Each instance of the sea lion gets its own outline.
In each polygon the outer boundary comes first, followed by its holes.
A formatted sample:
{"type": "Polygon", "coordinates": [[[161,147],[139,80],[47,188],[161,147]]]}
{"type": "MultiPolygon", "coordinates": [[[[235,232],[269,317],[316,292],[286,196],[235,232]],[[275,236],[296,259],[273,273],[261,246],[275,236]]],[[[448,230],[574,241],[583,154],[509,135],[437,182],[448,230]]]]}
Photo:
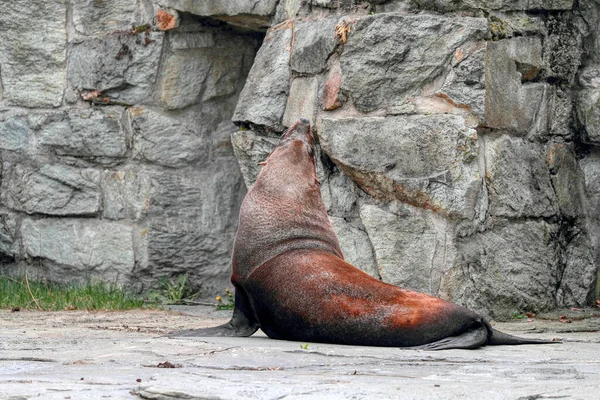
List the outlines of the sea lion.
{"type": "Polygon", "coordinates": [[[250,336],[260,328],[271,338],[300,341],[360,345],[409,347],[433,350],[456,348],[471,349],[485,345],[551,343],[539,340],[518,338],[495,330],[477,313],[448,301],[381,282],[346,262],[322,200],[316,173],[313,146],[314,140],[308,120],[301,118],[283,134],[279,144],[264,162],[256,182],[243,200],[239,218],[239,225],[232,256],[232,282],[235,287],[235,306],[232,319],[226,324],[211,328],[182,332],[175,336],[250,336]]]}

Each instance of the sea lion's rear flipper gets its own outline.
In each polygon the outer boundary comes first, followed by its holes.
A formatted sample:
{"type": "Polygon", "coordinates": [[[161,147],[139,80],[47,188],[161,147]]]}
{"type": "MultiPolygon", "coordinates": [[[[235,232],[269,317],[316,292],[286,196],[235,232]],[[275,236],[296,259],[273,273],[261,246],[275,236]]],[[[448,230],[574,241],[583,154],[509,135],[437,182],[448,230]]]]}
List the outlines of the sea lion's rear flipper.
{"type": "Polygon", "coordinates": [[[539,339],[527,338],[523,338],[510,335],[492,328],[491,329],[491,334],[488,340],[488,345],[511,345],[534,344],[553,344],[562,343],[559,341],[551,341],[539,339]]]}
{"type": "Polygon", "coordinates": [[[448,337],[434,342],[419,346],[408,347],[408,349],[426,350],[431,351],[435,350],[456,349],[473,349],[485,345],[488,339],[488,331],[483,325],[468,330],[460,335],[448,337]]]}
{"type": "Polygon", "coordinates": [[[172,334],[171,337],[215,337],[219,336],[238,337],[248,337],[255,333],[259,328],[259,324],[255,317],[247,297],[242,289],[236,288],[235,293],[235,302],[233,314],[231,320],[224,324],[217,326],[203,329],[183,331],[172,334]]]}

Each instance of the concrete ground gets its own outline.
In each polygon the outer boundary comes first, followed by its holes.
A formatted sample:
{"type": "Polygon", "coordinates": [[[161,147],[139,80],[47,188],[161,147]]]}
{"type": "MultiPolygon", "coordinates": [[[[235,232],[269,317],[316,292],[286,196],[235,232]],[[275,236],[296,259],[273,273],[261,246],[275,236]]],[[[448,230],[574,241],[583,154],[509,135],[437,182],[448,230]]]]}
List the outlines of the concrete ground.
{"type": "Polygon", "coordinates": [[[394,348],[364,347],[276,341],[258,333],[250,338],[169,338],[161,336],[175,330],[212,326],[228,320],[228,312],[216,312],[207,307],[187,307],[172,311],[142,310],[126,312],[41,312],[0,310],[0,399],[176,399],[531,399],[600,399],[600,309],[564,312],[571,322],[557,314],[545,316],[553,320],[538,319],[495,324],[496,328],[520,336],[562,340],[563,344],[489,347],[476,350],[451,350],[432,352],[394,348]]]}

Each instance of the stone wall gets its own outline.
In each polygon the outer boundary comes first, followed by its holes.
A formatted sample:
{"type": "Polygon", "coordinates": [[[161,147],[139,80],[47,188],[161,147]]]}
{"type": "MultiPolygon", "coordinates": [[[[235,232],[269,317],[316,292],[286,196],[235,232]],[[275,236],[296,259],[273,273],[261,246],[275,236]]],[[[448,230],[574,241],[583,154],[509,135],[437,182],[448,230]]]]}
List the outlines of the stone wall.
{"type": "Polygon", "coordinates": [[[0,5],[0,155],[2,163],[2,182],[0,188],[0,249],[3,273],[26,273],[63,281],[92,278],[121,282],[139,293],[157,282],[159,277],[174,277],[185,272],[205,296],[212,296],[229,285],[230,253],[236,229],[239,206],[246,190],[231,146],[230,135],[237,128],[230,122],[237,100],[264,34],[232,26],[224,22],[175,11],[157,2],[141,0],[74,1],[62,0],[34,1],[15,0],[0,5]]]}
{"type": "Polygon", "coordinates": [[[599,3],[567,0],[509,1],[383,0],[367,2],[314,0],[280,2],[277,24],[268,31],[232,118],[242,129],[233,135],[234,148],[247,184],[253,182],[258,171],[255,164],[276,144],[276,136],[301,115],[313,120],[322,150],[319,176],[323,196],[348,260],[384,281],[447,298],[497,319],[509,318],[513,312],[536,312],[564,306],[582,306],[596,301],[599,262],[600,146],[598,136],[599,60],[599,3]]]}
{"type": "Polygon", "coordinates": [[[280,134],[300,116],[310,118],[320,141],[319,175],[323,197],[347,260],[382,280],[450,299],[499,320],[518,311],[536,312],[564,306],[583,306],[596,300],[600,250],[600,4],[595,0],[369,0],[272,0],[192,1],[188,0],[16,1],[5,6],[0,16],[0,144],[2,163],[0,250],[7,270],[16,264],[58,280],[96,276],[124,281],[141,291],[158,278],[187,272],[207,296],[227,285],[230,254],[240,201],[259,171],[258,163],[273,149],[280,134]]]}

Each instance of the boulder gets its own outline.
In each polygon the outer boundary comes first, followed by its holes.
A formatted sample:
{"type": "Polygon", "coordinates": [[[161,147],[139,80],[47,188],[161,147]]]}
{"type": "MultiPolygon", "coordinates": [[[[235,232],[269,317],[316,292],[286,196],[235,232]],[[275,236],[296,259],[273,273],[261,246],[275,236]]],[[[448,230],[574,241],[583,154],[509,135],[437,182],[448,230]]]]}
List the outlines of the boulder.
{"type": "Polygon", "coordinates": [[[118,32],[99,38],[88,39],[74,45],[71,51],[70,60],[67,71],[69,84],[75,89],[81,92],[90,91],[98,91],[109,102],[129,105],[136,104],[143,104],[149,102],[157,75],[160,58],[164,32],[148,31],[135,33],[125,32],[118,32]]]}
{"type": "Polygon", "coordinates": [[[487,30],[486,19],[465,17],[459,19],[449,17],[429,15],[406,15],[391,13],[389,14],[377,14],[360,19],[353,23],[341,55],[340,60],[343,77],[342,90],[348,93],[359,111],[368,112],[400,104],[423,90],[425,86],[444,74],[457,49],[467,42],[482,40],[487,30]]]}
{"type": "Polygon", "coordinates": [[[42,214],[58,216],[90,216],[95,215],[100,211],[101,203],[100,179],[101,175],[98,170],[89,168],[77,168],[56,164],[43,164],[39,166],[34,166],[20,163],[16,164],[5,162],[3,166],[3,176],[0,197],[2,204],[12,209],[25,212],[29,214],[42,214]]]}
{"type": "Polygon", "coordinates": [[[249,73],[246,83],[240,95],[232,120],[236,123],[250,123],[261,126],[267,129],[281,132],[284,128],[282,124],[282,119],[286,106],[290,82],[290,70],[289,63],[293,30],[293,23],[284,23],[269,30],[260,49],[257,54],[253,65],[249,73]]]}
{"type": "Polygon", "coordinates": [[[29,257],[38,259],[39,263],[32,264],[29,268],[50,280],[67,281],[93,279],[99,279],[103,281],[120,282],[126,281],[132,275],[135,264],[133,245],[133,228],[120,223],[78,218],[48,219],[40,219],[24,218],[20,230],[23,240],[24,252],[29,257]]]}
{"type": "Polygon", "coordinates": [[[401,287],[434,295],[438,295],[440,281],[443,275],[450,266],[452,249],[452,226],[432,213],[399,203],[392,203],[385,206],[363,204],[360,208],[360,217],[365,226],[375,252],[379,273],[383,281],[397,285],[401,287]]]}
{"type": "Polygon", "coordinates": [[[507,320],[516,312],[537,312],[553,309],[556,305],[556,294],[559,281],[559,253],[556,240],[559,230],[559,226],[539,220],[530,220],[514,222],[498,219],[490,230],[457,240],[457,255],[452,266],[442,278],[440,293],[442,297],[450,299],[488,317],[500,320],[507,320]]]}
{"type": "Polygon", "coordinates": [[[485,138],[486,177],[490,198],[489,213],[495,217],[523,218],[548,217],[558,215],[558,203],[553,188],[546,160],[546,155],[542,145],[506,135],[495,139],[485,138]]]}
{"type": "Polygon", "coordinates": [[[4,3],[0,15],[0,85],[3,89],[2,97],[10,103],[14,105],[32,108],[39,107],[59,107],[62,103],[64,90],[67,34],[65,22],[67,13],[67,0],[36,1],[34,5],[30,0],[13,0],[4,3]]]}
{"type": "Polygon", "coordinates": [[[329,157],[362,189],[375,198],[387,201],[396,200],[424,209],[428,209],[452,218],[473,218],[477,204],[482,194],[482,180],[478,163],[479,151],[476,131],[466,126],[461,116],[440,114],[428,116],[419,115],[409,116],[346,118],[324,118],[318,132],[321,145],[329,157]]]}
{"type": "Polygon", "coordinates": [[[93,109],[72,109],[68,111],[56,113],[44,113],[32,116],[32,128],[36,130],[36,138],[41,145],[49,149],[58,155],[65,155],[79,157],[115,157],[120,158],[125,156],[128,150],[128,145],[130,141],[129,122],[125,113],[125,109],[121,107],[105,107],[93,109]]]}

